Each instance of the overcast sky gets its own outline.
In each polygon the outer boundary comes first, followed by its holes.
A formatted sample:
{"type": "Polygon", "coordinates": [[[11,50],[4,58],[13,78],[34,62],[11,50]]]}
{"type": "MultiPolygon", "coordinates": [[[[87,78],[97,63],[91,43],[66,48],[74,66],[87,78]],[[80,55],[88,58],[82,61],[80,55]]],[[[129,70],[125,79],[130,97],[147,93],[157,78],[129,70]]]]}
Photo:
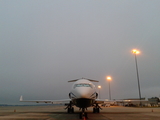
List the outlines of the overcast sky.
{"type": "Polygon", "coordinates": [[[40,99],[44,100],[68,99],[68,94],[73,83],[69,83],[66,81],[84,77],[101,81],[97,85],[101,85],[102,89],[100,90],[101,98],[109,98],[108,91],[108,84],[106,80],[106,76],[112,76],[111,87],[111,94],[113,99],[132,98],[139,98],[134,55],[130,52],[134,48],[141,50],[141,54],[137,56],[139,70],[141,91],[142,97],[160,97],[160,13],[160,0],[111,0],[113,1],[105,0],[39,0],[0,0],[0,104],[4,103],[11,104],[19,104],[19,98],[22,94],[26,99],[40,99]]]}

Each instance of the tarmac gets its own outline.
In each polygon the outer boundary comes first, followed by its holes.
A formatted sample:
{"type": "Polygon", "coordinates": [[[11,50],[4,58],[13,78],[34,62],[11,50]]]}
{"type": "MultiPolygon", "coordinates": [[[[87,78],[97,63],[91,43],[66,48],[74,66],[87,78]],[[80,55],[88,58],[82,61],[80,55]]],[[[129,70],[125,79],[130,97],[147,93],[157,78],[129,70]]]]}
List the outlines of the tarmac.
{"type": "MultiPolygon", "coordinates": [[[[75,112],[73,113],[67,113],[67,110],[64,110],[65,106],[0,106],[0,120],[80,120],[79,117],[79,110],[76,106],[75,108],[75,112]]],[[[92,108],[88,108],[86,112],[88,113],[88,120],[160,120],[160,108],[143,108],[129,107],[125,107],[113,106],[111,107],[103,107],[100,113],[94,113],[92,112],[92,108]]]]}

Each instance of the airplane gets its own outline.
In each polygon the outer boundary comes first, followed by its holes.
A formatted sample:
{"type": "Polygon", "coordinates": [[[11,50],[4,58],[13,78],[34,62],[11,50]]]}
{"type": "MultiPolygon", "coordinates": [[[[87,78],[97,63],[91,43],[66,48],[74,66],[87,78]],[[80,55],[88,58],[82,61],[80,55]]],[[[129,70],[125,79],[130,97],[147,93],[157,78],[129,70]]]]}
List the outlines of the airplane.
{"type": "Polygon", "coordinates": [[[106,104],[116,102],[130,103],[131,102],[148,102],[145,100],[115,100],[101,99],[97,99],[98,97],[98,93],[96,92],[96,88],[94,84],[91,82],[98,82],[100,81],[83,78],[80,78],[82,79],[71,80],[67,82],[74,82],[72,86],[71,91],[69,93],[69,99],[57,100],[23,100],[23,99],[22,95],[20,98],[20,102],[28,102],[45,103],[49,103],[54,104],[66,102],[67,107],[66,108],[68,113],[74,113],[74,108],[73,106],[80,108],[81,112],[80,111],[79,118],[82,119],[82,118],[84,119],[88,118],[87,113],[84,111],[89,107],[93,107],[93,113],[99,113],[102,108],[98,105],[101,104],[106,104]]]}
{"type": "Polygon", "coordinates": [[[93,113],[99,113],[101,108],[100,108],[99,104],[102,103],[104,103],[104,100],[98,100],[98,93],[96,92],[96,88],[94,84],[91,82],[98,82],[100,81],[88,79],[84,78],[80,78],[82,79],[71,80],[67,82],[74,82],[72,86],[71,90],[69,94],[69,98],[71,99],[55,100],[23,100],[23,99],[22,95],[20,98],[20,102],[28,102],[45,103],[52,103],[52,104],[60,102],[68,101],[70,103],[68,103],[66,108],[68,113],[74,113],[74,108],[73,106],[79,107],[81,111],[79,117],[80,119],[85,118],[87,118],[87,113],[84,111],[89,107],[93,107],[93,113]]]}

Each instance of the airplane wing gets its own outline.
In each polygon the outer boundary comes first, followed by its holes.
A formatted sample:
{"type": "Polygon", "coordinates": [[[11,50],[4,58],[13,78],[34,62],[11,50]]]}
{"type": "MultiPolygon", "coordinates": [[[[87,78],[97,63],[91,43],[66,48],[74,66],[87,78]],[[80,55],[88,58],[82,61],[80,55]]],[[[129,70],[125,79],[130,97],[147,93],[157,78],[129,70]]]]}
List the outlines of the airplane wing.
{"type": "Polygon", "coordinates": [[[105,104],[110,103],[108,104],[119,103],[141,103],[139,102],[143,103],[147,103],[149,101],[147,100],[130,100],[132,99],[124,100],[115,100],[101,99],[96,99],[96,103],[100,104],[104,103],[105,104]]]}
{"type": "Polygon", "coordinates": [[[23,96],[21,96],[19,101],[22,102],[29,102],[42,103],[48,103],[55,104],[68,103],[72,100],[71,99],[67,99],[57,100],[23,100],[23,96]]]}
{"type": "Polygon", "coordinates": [[[130,99],[126,99],[114,100],[117,102],[121,102],[126,103],[133,102],[137,103],[136,102],[138,103],[139,102],[145,102],[143,103],[148,102],[149,102],[147,98],[142,98],[141,100],[136,98],[128,98],[130,99]]]}
{"type": "Polygon", "coordinates": [[[96,99],[96,103],[101,104],[105,103],[103,104],[111,103],[109,104],[114,103],[117,101],[113,100],[103,99],[96,99]]]}
{"type": "Polygon", "coordinates": [[[118,103],[132,103],[136,104],[143,103],[149,103],[149,101],[147,100],[131,100],[127,99],[129,100],[114,100],[118,103]]]}

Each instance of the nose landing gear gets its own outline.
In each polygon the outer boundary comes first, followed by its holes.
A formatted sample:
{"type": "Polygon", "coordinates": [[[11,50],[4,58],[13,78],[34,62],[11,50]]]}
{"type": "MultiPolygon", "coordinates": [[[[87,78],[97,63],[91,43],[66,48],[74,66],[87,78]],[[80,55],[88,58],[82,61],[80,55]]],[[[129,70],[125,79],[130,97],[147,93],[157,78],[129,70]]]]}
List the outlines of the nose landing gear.
{"type": "Polygon", "coordinates": [[[85,120],[88,118],[87,113],[85,113],[85,108],[82,108],[82,112],[79,114],[79,118],[85,120]]]}

